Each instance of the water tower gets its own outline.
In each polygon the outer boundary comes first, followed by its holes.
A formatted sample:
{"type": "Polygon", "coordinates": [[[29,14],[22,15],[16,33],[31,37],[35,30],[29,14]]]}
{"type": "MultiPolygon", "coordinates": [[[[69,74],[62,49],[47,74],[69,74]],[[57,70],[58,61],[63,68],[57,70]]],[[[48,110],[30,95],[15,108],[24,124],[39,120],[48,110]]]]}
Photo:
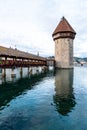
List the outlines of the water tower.
{"type": "Polygon", "coordinates": [[[73,68],[73,41],[75,37],[76,33],[74,30],[65,18],[63,17],[54,31],[52,35],[53,39],[55,42],[55,66],[58,68],[73,68]]]}

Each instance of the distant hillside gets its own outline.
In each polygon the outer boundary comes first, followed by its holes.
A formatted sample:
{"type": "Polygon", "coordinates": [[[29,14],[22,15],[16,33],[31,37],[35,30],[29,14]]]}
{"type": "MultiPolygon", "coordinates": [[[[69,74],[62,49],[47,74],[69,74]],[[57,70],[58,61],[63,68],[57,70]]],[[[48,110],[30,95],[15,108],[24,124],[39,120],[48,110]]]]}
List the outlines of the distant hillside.
{"type": "MultiPolygon", "coordinates": [[[[75,57],[73,58],[74,62],[80,63],[81,62],[87,62],[87,58],[75,57]]],[[[50,57],[46,57],[49,58],[54,58],[54,56],[48,56],[50,57]]]]}
{"type": "Polygon", "coordinates": [[[87,58],[83,58],[83,60],[87,62],[87,58]]]}
{"type": "Polygon", "coordinates": [[[87,62],[87,58],[86,58],[74,57],[74,62],[87,62]]]}

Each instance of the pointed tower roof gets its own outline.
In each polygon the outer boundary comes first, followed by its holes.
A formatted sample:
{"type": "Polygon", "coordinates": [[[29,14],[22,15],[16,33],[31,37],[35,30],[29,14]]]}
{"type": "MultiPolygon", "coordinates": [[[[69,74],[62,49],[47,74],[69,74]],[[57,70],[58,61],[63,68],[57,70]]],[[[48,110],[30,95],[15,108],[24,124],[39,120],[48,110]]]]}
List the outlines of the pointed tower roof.
{"type": "Polygon", "coordinates": [[[69,23],[68,22],[63,16],[62,18],[58,25],[54,31],[52,35],[53,36],[57,34],[58,33],[66,32],[70,32],[76,34],[76,33],[69,23]]]}

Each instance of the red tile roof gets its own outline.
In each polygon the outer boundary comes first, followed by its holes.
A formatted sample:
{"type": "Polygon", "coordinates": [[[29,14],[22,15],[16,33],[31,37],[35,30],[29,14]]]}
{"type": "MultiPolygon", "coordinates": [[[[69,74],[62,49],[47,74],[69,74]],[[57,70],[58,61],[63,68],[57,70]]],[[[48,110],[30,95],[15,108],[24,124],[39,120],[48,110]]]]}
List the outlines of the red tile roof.
{"type": "Polygon", "coordinates": [[[66,32],[70,32],[76,34],[76,32],[74,30],[65,18],[63,17],[56,28],[52,35],[53,36],[58,33],[66,32]]]}

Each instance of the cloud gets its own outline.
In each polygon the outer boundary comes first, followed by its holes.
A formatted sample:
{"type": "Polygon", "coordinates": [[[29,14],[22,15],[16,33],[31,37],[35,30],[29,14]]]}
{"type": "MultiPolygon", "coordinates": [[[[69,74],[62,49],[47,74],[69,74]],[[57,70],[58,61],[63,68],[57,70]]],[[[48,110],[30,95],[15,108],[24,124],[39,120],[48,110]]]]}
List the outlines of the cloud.
{"type": "Polygon", "coordinates": [[[86,53],[86,49],[85,48],[87,41],[86,35],[87,33],[87,29],[86,31],[87,25],[87,20],[86,16],[87,12],[87,1],[85,0],[83,2],[79,2],[79,0],[65,0],[61,1],[57,0],[50,0],[48,3],[47,0],[31,0],[33,1],[27,0],[7,0],[5,1],[1,0],[0,3],[0,45],[11,46],[15,46],[15,44],[20,49],[26,50],[31,52],[33,53],[37,53],[39,50],[42,55],[54,55],[54,43],[52,38],[52,34],[54,30],[59,22],[62,16],[65,16],[66,18],[75,30],[77,33],[76,37],[74,41],[74,55],[78,55],[83,56],[83,53],[86,53]],[[3,45],[2,43],[3,41],[3,45]]]}

